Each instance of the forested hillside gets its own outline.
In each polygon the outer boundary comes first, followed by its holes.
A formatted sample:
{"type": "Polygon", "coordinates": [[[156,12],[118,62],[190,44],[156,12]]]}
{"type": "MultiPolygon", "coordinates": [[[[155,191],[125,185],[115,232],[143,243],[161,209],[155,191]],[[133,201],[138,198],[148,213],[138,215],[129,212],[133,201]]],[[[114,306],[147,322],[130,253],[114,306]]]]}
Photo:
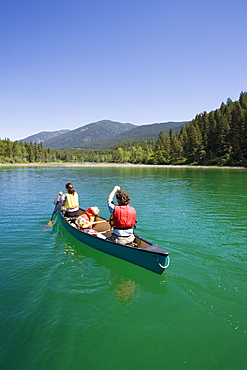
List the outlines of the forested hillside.
{"type": "Polygon", "coordinates": [[[219,109],[208,113],[204,112],[197,115],[189,125],[183,125],[180,131],[174,134],[171,129],[168,135],[161,131],[157,140],[141,141],[134,141],[118,144],[106,150],[54,150],[47,148],[43,148],[42,143],[39,144],[35,143],[12,142],[8,139],[0,140],[0,163],[46,162],[45,163],[58,161],[65,162],[101,162],[157,164],[181,164],[231,166],[247,166],[247,93],[242,91],[238,101],[232,102],[230,98],[226,103],[222,103],[219,109]]]}
{"type": "Polygon", "coordinates": [[[183,122],[172,122],[156,123],[144,125],[140,125],[127,131],[109,138],[98,141],[84,143],[80,148],[83,149],[108,149],[112,146],[118,145],[122,145],[122,143],[127,141],[146,140],[156,140],[158,137],[161,130],[168,134],[171,128],[175,132],[179,132],[183,124],[189,124],[189,121],[185,121],[183,122]]]}

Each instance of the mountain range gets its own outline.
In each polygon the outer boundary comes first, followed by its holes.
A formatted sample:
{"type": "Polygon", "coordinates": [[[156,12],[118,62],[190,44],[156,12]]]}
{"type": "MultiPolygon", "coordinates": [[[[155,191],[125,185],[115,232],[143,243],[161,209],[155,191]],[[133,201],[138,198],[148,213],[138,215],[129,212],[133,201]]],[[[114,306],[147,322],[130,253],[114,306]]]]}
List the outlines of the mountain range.
{"type": "Polygon", "coordinates": [[[64,130],[54,131],[43,131],[37,134],[32,135],[18,141],[29,142],[35,142],[37,143],[44,142],[44,141],[57,136],[61,134],[67,133],[71,130],[65,129],[64,130]]]}
{"type": "Polygon", "coordinates": [[[42,142],[43,147],[60,150],[75,148],[84,149],[106,149],[121,142],[141,140],[156,140],[161,130],[168,134],[171,128],[175,134],[182,126],[190,123],[190,121],[157,123],[141,125],[136,125],[129,123],[124,123],[108,120],[100,120],[102,121],[95,122],[85,125],[73,130],[63,130],[47,132],[45,131],[32,135],[20,140],[24,142],[30,142],[30,141],[39,143],[42,142]]]}

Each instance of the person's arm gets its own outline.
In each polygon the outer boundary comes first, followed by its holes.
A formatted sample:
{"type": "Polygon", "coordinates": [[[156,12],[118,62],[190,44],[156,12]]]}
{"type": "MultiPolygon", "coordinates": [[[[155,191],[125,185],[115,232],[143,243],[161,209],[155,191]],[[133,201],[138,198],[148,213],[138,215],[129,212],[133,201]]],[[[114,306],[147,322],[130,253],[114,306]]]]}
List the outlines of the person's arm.
{"type": "Polygon", "coordinates": [[[120,188],[119,186],[115,186],[111,192],[108,197],[108,208],[110,213],[113,214],[114,209],[115,205],[114,204],[113,199],[117,191],[121,189],[120,188]]]}
{"type": "Polygon", "coordinates": [[[108,197],[108,202],[112,202],[116,192],[121,189],[120,188],[119,186],[115,186],[111,192],[108,197]]]}
{"type": "Polygon", "coordinates": [[[66,197],[62,192],[57,193],[59,194],[56,202],[56,206],[54,212],[55,214],[59,208],[60,209],[63,204],[64,204],[66,197]]]}

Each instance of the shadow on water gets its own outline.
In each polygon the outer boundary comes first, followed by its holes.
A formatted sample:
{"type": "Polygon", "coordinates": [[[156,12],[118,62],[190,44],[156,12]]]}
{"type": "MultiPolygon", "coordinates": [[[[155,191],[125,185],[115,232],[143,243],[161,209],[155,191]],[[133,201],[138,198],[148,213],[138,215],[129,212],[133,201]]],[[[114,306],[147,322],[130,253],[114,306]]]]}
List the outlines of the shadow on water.
{"type": "Polygon", "coordinates": [[[96,278],[102,273],[105,277],[104,285],[114,292],[114,295],[119,304],[126,305],[130,305],[139,297],[141,290],[154,294],[165,295],[166,293],[166,273],[159,275],[138,266],[104,253],[82,243],[66,232],[59,223],[54,226],[54,232],[57,233],[57,249],[63,248],[65,254],[71,254],[75,261],[83,262],[80,268],[87,270],[90,275],[96,278]]]}

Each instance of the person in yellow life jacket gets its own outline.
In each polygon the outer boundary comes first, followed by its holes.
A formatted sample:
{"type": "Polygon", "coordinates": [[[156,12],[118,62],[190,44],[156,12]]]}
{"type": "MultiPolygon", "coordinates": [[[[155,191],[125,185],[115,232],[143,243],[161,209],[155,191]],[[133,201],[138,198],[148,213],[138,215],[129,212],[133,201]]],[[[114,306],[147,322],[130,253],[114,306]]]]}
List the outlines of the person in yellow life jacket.
{"type": "Polygon", "coordinates": [[[113,234],[107,239],[117,243],[126,245],[127,244],[133,244],[135,237],[133,230],[134,225],[135,227],[136,221],[136,212],[134,208],[129,205],[130,201],[130,196],[125,190],[121,190],[119,186],[115,186],[111,192],[108,197],[108,208],[110,212],[113,223],[113,234]],[[117,205],[114,204],[113,199],[116,194],[117,205]]]}
{"type": "Polygon", "coordinates": [[[73,186],[71,183],[68,183],[64,186],[66,187],[67,193],[64,194],[60,192],[59,194],[61,198],[63,201],[62,206],[65,210],[65,212],[64,216],[67,217],[77,218],[80,214],[79,209],[79,200],[78,195],[73,186]]]}

